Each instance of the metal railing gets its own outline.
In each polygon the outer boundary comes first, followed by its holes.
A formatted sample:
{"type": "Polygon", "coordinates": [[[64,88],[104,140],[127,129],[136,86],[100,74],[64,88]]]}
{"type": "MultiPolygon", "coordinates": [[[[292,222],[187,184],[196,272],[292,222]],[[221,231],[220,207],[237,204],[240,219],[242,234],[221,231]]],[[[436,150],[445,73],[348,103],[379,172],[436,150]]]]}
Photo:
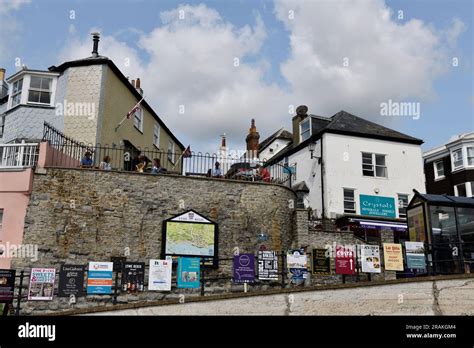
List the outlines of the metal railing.
{"type": "Polygon", "coordinates": [[[19,168],[25,168],[32,167],[36,166],[38,160],[39,154],[39,148],[37,143],[22,143],[18,144],[0,144],[0,168],[10,169],[19,168]]]}

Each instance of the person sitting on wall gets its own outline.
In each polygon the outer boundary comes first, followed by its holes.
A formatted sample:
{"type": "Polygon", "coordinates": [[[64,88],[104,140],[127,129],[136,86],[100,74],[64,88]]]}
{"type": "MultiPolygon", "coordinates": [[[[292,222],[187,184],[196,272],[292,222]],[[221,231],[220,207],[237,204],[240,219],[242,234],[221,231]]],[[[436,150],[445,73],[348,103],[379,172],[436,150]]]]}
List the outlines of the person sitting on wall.
{"type": "Polygon", "coordinates": [[[99,168],[99,169],[108,171],[112,169],[111,167],[110,160],[110,156],[106,155],[105,157],[104,155],[103,161],[100,163],[99,168]]]}
{"type": "Polygon", "coordinates": [[[222,173],[220,168],[220,164],[219,162],[215,162],[215,167],[213,171],[212,172],[212,177],[217,178],[222,178],[222,173]]]}
{"type": "Polygon", "coordinates": [[[160,159],[156,158],[154,159],[153,160],[153,166],[151,172],[153,174],[167,173],[166,172],[166,168],[162,167],[160,161],[160,159]]]}
{"type": "Polygon", "coordinates": [[[84,168],[91,168],[93,164],[92,155],[90,151],[86,151],[83,158],[81,160],[81,167],[84,168]]]}
{"type": "Polygon", "coordinates": [[[207,177],[212,177],[212,169],[208,169],[206,176],[207,177]]]}
{"type": "Polygon", "coordinates": [[[266,182],[270,182],[271,177],[270,174],[270,173],[267,168],[257,165],[258,170],[257,175],[257,180],[263,181],[266,182]]]}
{"type": "Polygon", "coordinates": [[[139,155],[139,160],[136,166],[136,171],[142,173],[144,172],[147,166],[148,162],[145,156],[141,155],[140,157],[139,155]]]}

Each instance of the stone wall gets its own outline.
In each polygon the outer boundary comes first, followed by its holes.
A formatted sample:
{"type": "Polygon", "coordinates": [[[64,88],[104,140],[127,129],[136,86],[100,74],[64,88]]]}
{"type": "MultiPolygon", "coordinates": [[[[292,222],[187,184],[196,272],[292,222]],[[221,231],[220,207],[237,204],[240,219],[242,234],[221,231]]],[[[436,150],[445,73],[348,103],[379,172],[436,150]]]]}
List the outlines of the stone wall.
{"type": "MultiPolygon", "coordinates": [[[[12,268],[29,272],[30,267],[59,267],[61,263],[76,264],[85,264],[89,261],[110,261],[111,256],[127,256],[127,261],[142,261],[147,263],[150,258],[159,258],[161,253],[162,221],[179,213],[192,209],[218,223],[219,227],[219,258],[229,258],[221,263],[219,269],[210,271],[207,276],[231,276],[233,250],[237,246],[241,253],[251,252],[255,253],[262,243],[268,249],[284,250],[290,248],[292,239],[293,211],[291,201],[296,199],[293,191],[279,185],[168,175],[159,175],[79,169],[50,169],[43,174],[34,174],[33,190],[26,215],[23,244],[39,244],[39,258],[36,262],[26,258],[12,260],[12,268]],[[257,236],[262,232],[267,233],[268,241],[259,242],[257,236]]],[[[50,302],[23,302],[21,313],[26,314],[41,311],[55,311],[69,308],[68,299],[55,299],[50,302]]],[[[199,291],[181,290],[172,294],[154,293],[119,296],[119,302],[129,302],[141,300],[150,300],[176,296],[181,292],[199,295],[199,291]]],[[[112,297],[107,295],[78,298],[77,307],[111,305],[112,297]]],[[[241,291],[239,286],[232,287],[230,278],[219,284],[209,282],[206,292],[241,291]]],[[[24,281],[25,294],[28,280],[24,281]]]]}

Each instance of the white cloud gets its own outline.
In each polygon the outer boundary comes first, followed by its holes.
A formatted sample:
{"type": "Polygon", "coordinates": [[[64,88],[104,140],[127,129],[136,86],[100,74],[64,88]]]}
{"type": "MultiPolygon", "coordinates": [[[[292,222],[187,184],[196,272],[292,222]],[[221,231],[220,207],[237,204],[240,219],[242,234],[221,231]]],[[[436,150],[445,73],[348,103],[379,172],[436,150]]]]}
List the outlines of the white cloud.
{"type": "MultiPolygon", "coordinates": [[[[269,61],[259,58],[262,45],[266,38],[266,26],[257,14],[252,25],[237,27],[223,19],[217,11],[204,5],[193,6],[185,5],[161,13],[162,24],[148,32],[135,31],[137,39],[133,47],[106,33],[101,39],[99,53],[112,59],[125,75],[131,78],[140,77],[147,99],[157,112],[184,143],[191,143],[193,150],[217,150],[220,133],[227,133],[230,145],[235,149],[243,149],[251,117],[255,117],[262,139],[283,125],[290,126],[289,105],[307,104],[312,113],[329,116],[342,109],[372,119],[378,115],[382,101],[409,99],[416,101],[428,100],[433,97],[433,83],[444,71],[448,63],[446,53],[449,45],[454,42],[463,28],[462,22],[454,21],[452,27],[444,31],[439,31],[417,19],[399,23],[382,0],[351,2],[345,1],[290,1],[276,0],[275,13],[289,31],[291,52],[287,61],[281,63],[281,71],[291,88],[287,91],[279,85],[265,82],[264,76],[269,68],[269,61]],[[287,18],[290,10],[296,12],[294,21],[287,18]],[[185,105],[185,114],[179,114],[179,105],[185,105]],[[343,67],[344,58],[349,59],[349,67],[343,67]],[[239,65],[234,66],[237,57],[239,65]]],[[[59,62],[90,56],[92,44],[90,37],[72,39],[59,56],[59,62]]],[[[387,122],[386,118],[375,121],[387,122]]]]}
{"type": "Polygon", "coordinates": [[[11,56],[11,46],[15,41],[19,39],[19,33],[21,30],[21,26],[14,16],[12,12],[19,10],[22,6],[31,2],[31,0],[9,0],[5,1],[0,1],[0,32],[2,36],[0,43],[0,64],[6,64],[5,60],[15,58],[11,56]]]}

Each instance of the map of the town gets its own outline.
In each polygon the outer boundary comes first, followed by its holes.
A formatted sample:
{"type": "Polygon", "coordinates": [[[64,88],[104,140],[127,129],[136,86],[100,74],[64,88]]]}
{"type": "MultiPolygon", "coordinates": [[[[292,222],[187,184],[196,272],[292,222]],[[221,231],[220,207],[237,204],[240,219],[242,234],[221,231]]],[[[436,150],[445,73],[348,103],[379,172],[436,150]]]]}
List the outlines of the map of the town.
{"type": "Polygon", "coordinates": [[[166,244],[166,254],[191,255],[214,256],[214,224],[183,223],[167,221],[166,244]]]}

